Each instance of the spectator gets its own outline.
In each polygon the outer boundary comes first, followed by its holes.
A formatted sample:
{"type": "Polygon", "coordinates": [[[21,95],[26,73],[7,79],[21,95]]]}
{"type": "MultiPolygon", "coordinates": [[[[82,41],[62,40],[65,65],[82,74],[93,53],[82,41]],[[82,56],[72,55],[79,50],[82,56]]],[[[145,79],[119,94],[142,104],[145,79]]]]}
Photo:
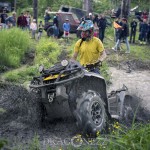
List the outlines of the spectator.
{"type": "Polygon", "coordinates": [[[38,27],[38,40],[41,38],[43,31],[44,26],[41,20],[38,27]]]}
{"type": "Polygon", "coordinates": [[[99,34],[99,38],[103,43],[105,33],[106,25],[106,20],[104,15],[100,15],[100,17],[98,21],[99,34]]]}
{"type": "Polygon", "coordinates": [[[31,16],[29,12],[30,11],[26,11],[25,18],[26,16],[27,24],[27,29],[30,29],[31,20],[31,16]]]}
{"type": "Polygon", "coordinates": [[[27,20],[23,13],[20,13],[22,14],[18,17],[17,22],[17,26],[24,30],[25,28],[26,30],[27,24],[27,20]]]}
{"type": "Polygon", "coordinates": [[[140,36],[140,44],[146,44],[146,38],[148,31],[148,25],[146,19],[143,19],[143,21],[140,25],[139,30],[140,34],[139,32],[140,36]]]}
{"type": "Polygon", "coordinates": [[[69,37],[70,27],[69,19],[64,20],[66,21],[63,25],[64,34],[64,38],[66,38],[68,40],[69,37]]]}
{"type": "Polygon", "coordinates": [[[97,26],[98,24],[98,19],[99,21],[98,16],[97,14],[95,15],[94,16],[93,22],[94,26],[97,26]]]}
{"type": "Polygon", "coordinates": [[[35,35],[37,30],[37,26],[36,19],[33,19],[33,21],[30,26],[31,31],[32,35],[32,38],[35,39],[35,35]]]}
{"type": "Polygon", "coordinates": [[[145,9],[142,13],[141,17],[142,19],[146,19],[147,21],[148,17],[148,14],[146,10],[145,9]]]}
{"type": "MultiPolygon", "coordinates": [[[[113,25],[115,29],[115,42],[117,42],[120,36],[121,32],[122,23],[120,19],[121,18],[116,18],[116,19],[113,23],[113,25]]],[[[117,50],[120,50],[120,43],[117,48],[117,50]]]]}
{"type": "Polygon", "coordinates": [[[58,20],[57,16],[58,15],[54,16],[53,22],[54,32],[54,37],[57,38],[58,38],[59,34],[58,24],[58,20]]]}
{"type": "Polygon", "coordinates": [[[2,28],[6,28],[6,19],[8,16],[5,9],[3,9],[3,12],[0,16],[0,22],[2,26],[2,28]]]}
{"type": "Polygon", "coordinates": [[[7,17],[6,20],[6,24],[8,27],[11,23],[12,26],[16,26],[16,12],[12,12],[12,16],[7,17]]]}
{"type": "Polygon", "coordinates": [[[89,20],[93,21],[93,18],[92,13],[89,13],[86,17],[85,15],[85,20],[89,20]]]}
{"type": "Polygon", "coordinates": [[[150,45],[150,21],[148,24],[148,30],[147,37],[147,41],[150,45]]]}
{"type": "Polygon", "coordinates": [[[117,51],[118,46],[120,45],[121,39],[124,39],[126,43],[127,49],[128,50],[124,53],[130,53],[130,48],[128,40],[129,32],[129,28],[127,23],[127,19],[126,18],[122,18],[122,23],[121,32],[118,40],[114,48],[111,48],[115,51],[117,51]]]}
{"type": "Polygon", "coordinates": [[[45,16],[47,13],[50,14],[51,10],[50,6],[49,8],[48,6],[47,9],[45,11],[45,16]]]}
{"type": "Polygon", "coordinates": [[[136,30],[137,26],[137,22],[135,20],[134,18],[130,25],[131,28],[130,33],[130,44],[131,42],[135,43],[136,30]]]}
{"type": "Polygon", "coordinates": [[[120,19],[121,18],[116,18],[116,19],[113,24],[115,29],[115,42],[117,42],[119,38],[121,30],[122,23],[120,19]]]}
{"type": "Polygon", "coordinates": [[[48,12],[47,11],[44,17],[45,24],[48,23],[51,18],[48,12]]]}
{"type": "Polygon", "coordinates": [[[121,11],[121,5],[120,5],[117,10],[115,14],[116,18],[120,17],[121,11]]]}

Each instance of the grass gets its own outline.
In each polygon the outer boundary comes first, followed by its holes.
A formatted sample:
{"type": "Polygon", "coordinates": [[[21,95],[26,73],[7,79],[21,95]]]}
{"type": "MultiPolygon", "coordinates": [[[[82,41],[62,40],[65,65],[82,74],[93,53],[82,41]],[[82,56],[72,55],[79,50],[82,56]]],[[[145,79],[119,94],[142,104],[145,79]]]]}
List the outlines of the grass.
{"type": "Polygon", "coordinates": [[[150,147],[150,142],[149,144],[150,138],[150,124],[142,125],[144,124],[132,124],[134,125],[130,128],[128,128],[124,126],[118,124],[118,125],[115,124],[111,133],[111,134],[104,137],[103,136],[98,137],[98,141],[99,139],[103,145],[98,145],[100,146],[99,150],[106,148],[104,149],[110,150],[114,150],[112,149],[118,150],[122,149],[129,150],[148,150],[150,147]]]}
{"type": "Polygon", "coordinates": [[[9,30],[2,30],[0,34],[0,52],[1,50],[0,57],[0,62],[1,66],[15,67],[19,67],[22,59],[23,59],[25,52],[27,52],[29,48],[30,44],[30,38],[29,34],[25,31],[20,30],[22,29],[17,28],[13,28],[9,30]]]}
{"type": "Polygon", "coordinates": [[[23,83],[31,80],[33,76],[37,76],[38,74],[38,68],[40,65],[44,65],[46,69],[52,65],[57,62],[59,56],[61,52],[60,47],[54,40],[49,38],[45,38],[43,37],[38,43],[37,42],[35,47],[35,42],[32,43],[36,50],[35,49],[35,53],[36,55],[32,66],[26,65],[16,69],[14,69],[10,71],[4,73],[1,77],[2,80],[10,82],[23,83]]]}

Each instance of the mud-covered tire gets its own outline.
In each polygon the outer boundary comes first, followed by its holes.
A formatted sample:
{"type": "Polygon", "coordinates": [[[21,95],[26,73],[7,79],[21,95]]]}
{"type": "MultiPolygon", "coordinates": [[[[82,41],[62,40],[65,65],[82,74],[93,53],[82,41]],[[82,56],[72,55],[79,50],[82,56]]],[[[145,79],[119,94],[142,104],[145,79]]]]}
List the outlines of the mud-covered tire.
{"type": "Polygon", "coordinates": [[[50,26],[47,30],[47,36],[50,37],[54,35],[54,30],[52,26],[50,26]]]}
{"type": "Polygon", "coordinates": [[[84,135],[89,134],[87,135],[96,136],[97,131],[101,131],[100,132],[104,131],[106,127],[107,117],[104,105],[105,105],[100,95],[94,91],[89,90],[89,91],[83,93],[81,97],[78,99],[77,100],[77,106],[75,111],[74,112],[75,117],[77,121],[77,126],[82,130],[84,135]]]}

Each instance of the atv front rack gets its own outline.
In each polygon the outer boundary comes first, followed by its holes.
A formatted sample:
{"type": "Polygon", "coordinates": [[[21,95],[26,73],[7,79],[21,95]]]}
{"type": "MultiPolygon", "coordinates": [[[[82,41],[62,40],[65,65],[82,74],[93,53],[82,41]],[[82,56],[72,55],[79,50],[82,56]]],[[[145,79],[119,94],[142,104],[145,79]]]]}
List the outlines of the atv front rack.
{"type": "Polygon", "coordinates": [[[50,83],[47,83],[47,84],[43,82],[44,77],[51,75],[50,73],[48,74],[43,74],[39,77],[34,77],[33,80],[38,80],[40,84],[35,85],[33,84],[29,85],[30,88],[41,88],[45,87],[58,85],[60,84],[64,84],[77,79],[80,78],[82,78],[83,77],[85,73],[82,69],[81,67],[76,67],[78,68],[75,68],[67,70],[63,70],[59,73],[57,78],[56,78],[54,82],[50,83]],[[62,75],[64,76],[64,77],[73,75],[74,74],[78,72],[80,72],[80,73],[75,75],[75,76],[68,79],[66,79],[60,80],[62,75]]]}

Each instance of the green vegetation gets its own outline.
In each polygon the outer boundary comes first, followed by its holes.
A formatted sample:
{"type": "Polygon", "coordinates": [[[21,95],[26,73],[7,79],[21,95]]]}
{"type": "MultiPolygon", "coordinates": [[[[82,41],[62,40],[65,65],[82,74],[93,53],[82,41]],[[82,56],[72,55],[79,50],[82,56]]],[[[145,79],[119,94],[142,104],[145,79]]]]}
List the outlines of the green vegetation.
{"type": "Polygon", "coordinates": [[[150,124],[142,125],[144,124],[132,124],[134,125],[130,128],[128,128],[118,124],[119,123],[115,123],[113,126],[113,130],[112,130],[111,134],[104,137],[103,136],[99,136],[98,139],[100,142],[100,143],[104,143],[101,145],[99,145],[99,150],[105,149],[110,150],[114,150],[112,149],[118,150],[122,149],[123,150],[146,150],[150,149],[150,142],[149,144],[150,138],[150,124]]]}
{"type": "MultiPolygon", "coordinates": [[[[58,61],[58,58],[57,58],[60,54],[61,52],[60,47],[53,39],[43,38],[37,43],[36,48],[35,55],[36,55],[32,66],[26,65],[21,67],[21,68],[13,70],[7,72],[3,75],[2,80],[8,81],[10,82],[23,83],[28,80],[28,81],[32,79],[32,77],[38,74],[38,68],[40,65],[44,65],[46,69],[58,61]]],[[[35,45],[30,45],[33,46],[35,45]]]]}
{"type": "Polygon", "coordinates": [[[57,58],[60,54],[61,52],[60,47],[56,41],[54,39],[50,38],[49,39],[47,38],[43,38],[45,39],[41,39],[37,45],[36,48],[36,53],[35,62],[33,62],[37,65],[41,65],[41,64],[45,66],[45,67],[49,67],[53,64],[57,62],[58,59],[57,58]]]}
{"type": "Polygon", "coordinates": [[[30,44],[30,38],[29,34],[25,31],[20,30],[22,29],[15,28],[13,28],[9,30],[2,30],[0,34],[0,52],[1,50],[0,57],[0,63],[3,67],[3,65],[10,67],[19,67],[22,59],[23,59],[25,52],[27,52],[29,48],[30,44]]]}

